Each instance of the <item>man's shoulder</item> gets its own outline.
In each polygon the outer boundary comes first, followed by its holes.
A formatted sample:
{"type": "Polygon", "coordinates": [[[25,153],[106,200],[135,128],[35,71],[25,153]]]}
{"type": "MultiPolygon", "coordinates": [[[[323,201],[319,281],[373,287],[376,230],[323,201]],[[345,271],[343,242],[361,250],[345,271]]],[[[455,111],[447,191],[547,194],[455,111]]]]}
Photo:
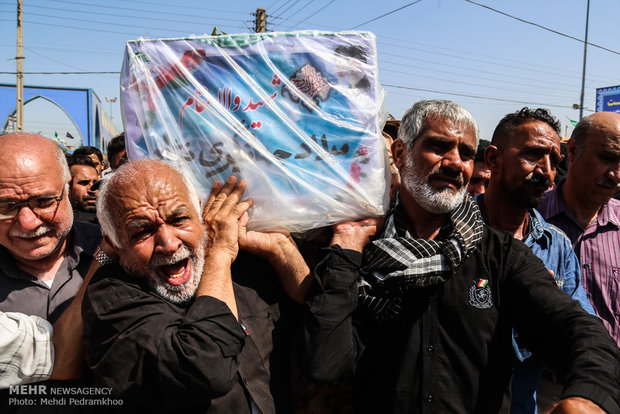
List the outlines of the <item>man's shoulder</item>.
{"type": "Polygon", "coordinates": [[[615,212],[616,217],[620,217],[620,200],[613,198],[612,198],[607,202],[607,206],[614,214],[615,212]]]}
{"type": "Polygon", "coordinates": [[[74,244],[82,248],[87,254],[93,255],[97,247],[100,245],[102,237],[101,230],[99,225],[85,222],[74,222],[72,229],[74,244]]]}
{"type": "Polygon", "coordinates": [[[563,249],[571,249],[571,242],[569,238],[565,232],[560,228],[544,219],[541,213],[535,209],[532,209],[530,212],[534,219],[538,221],[543,228],[545,232],[549,237],[552,244],[557,244],[556,248],[557,247],[563,249]]]}
{"type": "Polygon", "coordinates": [[[118,264],[111,264],[103,266],[97,270],[89,284],[86,291],[87,302],[94,306],[105,308],[109,308],[120,302],[132,301],[139,297],[146,297],[151,295],[139,280],[131,276],[118,264]]]}
{"type": "Polygon", "coordinates": [[[484,245],[490,243],[499,243],[506,246],[513,245],[515,241],[520,242],[519,240],[515,239],[511,233],[494,228],[485,223],[484,226],[482,239],[479,248],[484,248],[484,245]]]}
{"type": "Polygon", "coordinates": [[[479,257],[485,262],[489,263],[493,262],[497,264],[501,263],[505,264],[510,264],[519,258],[525,258],[531,256],[535,257],[530,248],[521,241],[517,239],[511,234],[507,232],[495,229],[485,224],[482,239],[478,247],[473,253],[479,257]]]}
{"type": "Polygon", "coordinates": [[[561,184],[559,184],[550,190],[549,190],[544,193],[540,203],[535,209],[542,214],[540,215],[546,219],[547,219],[558,214],[562,211],[563,207],[563,203],[560,196],[559,191],[561,184]]]}

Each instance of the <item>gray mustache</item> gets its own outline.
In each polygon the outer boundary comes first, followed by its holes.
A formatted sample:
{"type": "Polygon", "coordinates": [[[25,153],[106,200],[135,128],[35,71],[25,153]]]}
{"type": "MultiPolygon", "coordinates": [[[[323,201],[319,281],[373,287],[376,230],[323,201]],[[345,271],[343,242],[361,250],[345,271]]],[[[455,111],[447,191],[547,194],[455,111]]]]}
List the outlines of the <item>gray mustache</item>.
{"type": "Polygon", "coordinates": [[[10,236],[13,237],[28,238],[32,238],[39,237],[55,229],[54,227],[49,225],[43,224],[33,231],[29,232],[25,232],[18,230],[14,230],[10,232],[10,236]]]}

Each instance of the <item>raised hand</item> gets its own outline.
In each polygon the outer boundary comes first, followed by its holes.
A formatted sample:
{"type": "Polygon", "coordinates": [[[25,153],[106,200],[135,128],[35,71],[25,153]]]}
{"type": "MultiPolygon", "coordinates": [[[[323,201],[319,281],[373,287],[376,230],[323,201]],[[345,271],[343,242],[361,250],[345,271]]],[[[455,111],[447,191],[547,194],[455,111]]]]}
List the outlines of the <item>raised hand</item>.
{"type": "Polygon", "coordinates": [[[311,282],[310,271],[297,246],[290,234],[281,232],[269,232],[247,231],[248,216],[244,215],[239,221],[239,245],[241,249],[248,252],[262,257],[268,260],[271,265],[276,271],[285,290],[290,297],[297,302],[302,303],[307,289],[311,282]]]}
{"type": "MultiPolygon", "coordinates": [[[[214,183],[209,197],[203,211],[203,221],[206,227],[208,240],[207,245],[207,249],[213,249],[225,251],[229,254],[233,260],[237,255],[239,247],[238,243],[240,219],[247,216],[247,210],[252,204],[252,199],[241,201],[240,200],[246,188],[246,182],[242,180],[238,182],[235,176],[230,176],[223,187],[219,180],[214,183]]],[[[246,222],[248,218],[243,218],[246,222]]]]}

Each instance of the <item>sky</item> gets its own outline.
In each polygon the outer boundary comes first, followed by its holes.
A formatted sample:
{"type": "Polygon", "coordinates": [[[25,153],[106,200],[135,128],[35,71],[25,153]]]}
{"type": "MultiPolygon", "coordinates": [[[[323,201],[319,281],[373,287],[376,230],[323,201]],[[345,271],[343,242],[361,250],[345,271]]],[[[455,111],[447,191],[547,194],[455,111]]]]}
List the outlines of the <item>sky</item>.
{"type": "MultiPolygon", "coordinates": [[[[119,74],[126,42],[142,37],[149,39],[183,37],[193,34],[210,34],[215,27],[228,34],[254,31],[253,14],[259,6],[267,10],[267,31],[289,31],[311,29],[334,31],[353,30],[370,31],[376,35],[380,81],[386,92],[385,109],[397,119],[416,101],[422,99],[450,99],[466,107],[478,122],[481,138],[490,139],[496,124],[503,116],[524,106],[548,108],[562,122],[562,135],[571,135],[571,120],[579,120],[579,111],[572,107],[580,102],[584,51],[587,0],[427,0],[409,1],[344,0],[186,1],[165,2],[161,0],[23,0],[24,85],[92,88],[111,115],[113,124],[121,131],[119,74]],[[81,72],[77,74],[32,74],[28,72],[81,72]]],[[[620,85],[620,0],[590,0],[590,8],[584,102],[584,117],[594,111],[596,88],[620,85]]],[[[15,84],[16,28],[17,0],[0,0],[0,83],[15,84]]],[[[45,104],[25,109],[26,130],[47,132],[63,128],[65,121],[45,104]]]]}

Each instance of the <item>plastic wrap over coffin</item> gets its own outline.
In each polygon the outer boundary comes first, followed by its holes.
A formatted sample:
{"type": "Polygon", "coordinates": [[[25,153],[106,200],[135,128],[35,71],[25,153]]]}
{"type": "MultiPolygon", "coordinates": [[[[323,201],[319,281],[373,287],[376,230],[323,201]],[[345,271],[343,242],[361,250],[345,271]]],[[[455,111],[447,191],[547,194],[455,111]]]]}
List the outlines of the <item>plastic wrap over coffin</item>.
{"type": "Polygon", "coordinates": [[[162,159],[183,169],[195,182],[204,200],[215,180],[224,181],[231,174],[248,181],[246,196],[253,198],[249,227],[256,230],[279,230],[299,232],[345,220],[383,215],[387,208],[389,188],[386,148],[381,134],[383,93],[378,81],[375,36],[367,32],[322,33],[305,31],[290,33],[271,33],[192,37],[184,39],[138,40],[127,43],[121,79],[123,120],[129,159],[146,158],[162,159]]]}

